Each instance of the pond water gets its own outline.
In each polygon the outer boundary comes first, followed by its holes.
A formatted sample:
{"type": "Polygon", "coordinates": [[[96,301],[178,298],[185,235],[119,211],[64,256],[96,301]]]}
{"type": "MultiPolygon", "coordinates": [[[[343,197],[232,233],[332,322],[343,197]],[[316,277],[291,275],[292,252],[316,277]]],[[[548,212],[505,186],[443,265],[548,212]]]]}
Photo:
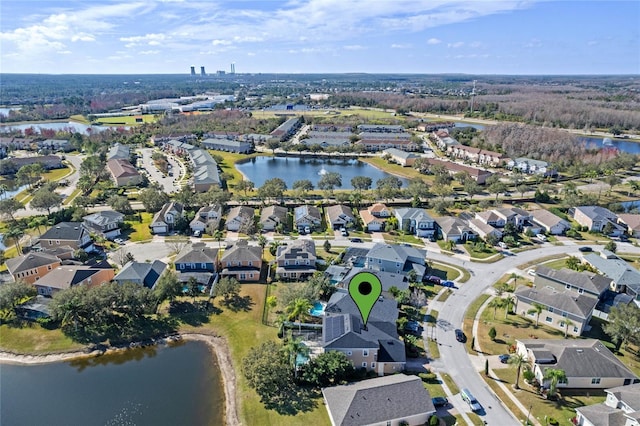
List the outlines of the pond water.
{"type": "MultiPolygon", "coordinates": [[[[68,122],[52,122],[36,123],[14,124],[7,124],[0,126],[0,133],[15,130],[19,130],[23,131],[26,129],[33,127],[35,131],[39,132],[42,129],[51,129],[57,131],[66,131],[88,134],[90,128],[92,132],[100,132],[110,128],[107,126],[91,126],[84,124],[70,121],[68,122]]],[[[128,126],[120,126],[126,129],[128,129],[128,126]]]]}
{"type": "Polygon", "coordinates": [[[10,111],[13,111],[11,110],[17,111],[21,109],[20,107],[0,107],[0,114],[5,115],[9,115],[10,111]]]}
{"type": "MultiPolygon", "coordinates": [[[[376,181],[391,175],[368,164],[355,159],[338,159],[295,157],[279,157],[257,156],[246,162],[236,164],[236,168],[245,175],[247,179],[253,182],[256,188],[261,187],[266,180],[277,177],[285,181],[287,188],[291,189],[294,182],[299,180],[308,179],[316,187],[323,174],[330,172],[338,172],[342,178],[342,186],[338,189],[353,189],[350,181],[355,176],[365,176],[372,179],[372,188],[376,188],[376,181]]],[[[408,180],[400,178],[404,186],[408,185],[408,180]]]]}
{"type": "Polygon", "coordinates": [[[620,204],[623,206],[626,211],[629,211],[635,209],[640,209],[640,200],[630,200],[632,201],[627,201],[619,203],[620,204]]]}
{"type": "Polygon", "coordinates": [[[183,344],[136,349],[91,359],[31,366],[2,365],[0,369],[0,380],[2,387],[0,394],[0,418],[5,425],[140,425],[216,425],[224,423],[224,394],[221,383],[219,369],[211,348],[202,342],[189,342],[183,344]]]}
{"type": "Polygon", "coordinates": [[[640,142],[635,142],[627,140],[596,137],[580,136],[579,135],[578,139],[586,143],[588,147],[603,148],[603,147],[616,148],[620,151],[632,154],[640,154],[640,142]],[[608,139],[606,146],[603,140],[608,139]]]}

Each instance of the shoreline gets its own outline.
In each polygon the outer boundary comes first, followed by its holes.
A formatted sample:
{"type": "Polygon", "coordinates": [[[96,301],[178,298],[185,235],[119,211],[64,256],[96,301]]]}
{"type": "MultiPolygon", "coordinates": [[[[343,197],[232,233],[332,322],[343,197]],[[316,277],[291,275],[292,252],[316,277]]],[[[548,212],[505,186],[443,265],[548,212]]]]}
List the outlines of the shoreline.
{"type": "MultiPolygon", "coordinates": [[[[219,367],[225,399],[225,424],[234,426],[241,425],[238,415],[237,390],[235,372],[227,343],[223,337],[196,333],[180,333],[176,335],[156,340],[151,344],[167,344],[178,341],[197,341],[205,343],[212,349],[219,367]]],[[[79,359],[96,357],[107,354],[115,353],[143,346],[145,343],[133,343],[129,346],[115,347],[108,347],[104,349],[96,349],[89,351],[80,351],[44,354],[40,355],[18,354],[6,351],[0,349],[0,364],[27,365],[35,365],[69,361],[79,359]]]]}

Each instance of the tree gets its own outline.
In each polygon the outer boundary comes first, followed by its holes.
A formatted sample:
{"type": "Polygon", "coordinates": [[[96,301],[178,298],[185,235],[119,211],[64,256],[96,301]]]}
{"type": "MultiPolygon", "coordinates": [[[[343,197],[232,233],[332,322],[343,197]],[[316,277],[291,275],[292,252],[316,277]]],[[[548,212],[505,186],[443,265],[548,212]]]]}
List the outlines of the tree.
{"type": "Polygon", "coordinates": [[[132,261],[135,261],[134,256],[128,251],[124,248],[120,248],[115,254],[114,256],[114,260],[119,264],[123,266],[132,261]]]}
{"type": "Polygon", "coordinates": [[[9,247],[8,241],[12,240],[16,246],[18,254],[22,254],[22,249],[20,245],[20,240],[24,234],[24,230],[17,226],[11,227],[2,235],[2,241],[5,246],[9,247]]]}
{"type": "Polygon", "coordinates": [[[369,190],[371,187],[372,183],[372,179],[368,177],[364,176],[356,176],[351,179],[351,184],[356,191],[360,191],[369,190]]]}
{"type": "Polygon", "coordinates": [[[247,196],[247,191],[251,191],[254,189],[255,185],[252,181],[246,180],[242,180],[236,184],[236,189],[240,191],[243,191],[244,195],[247,196]]]}
{"type": "Polygon", "coordinates": [[[200,286],[197,280],[198,279],[193,276],[191,276],[187,281],[186,285],[187,289],[187,294],[192,297],[194,301],[196,297],[202,294],[202,292],[200,288],[200,286]]]}
{"type": "Polygon", "coordinates": [[[129,201],[127,197],[114,195],[107,200],[107,204],[114,210],[123,214],[128,215],[132,214],[133,210],[129,201]]]}
{"type": "Polygon", "coordinates": [[[290,303],[286,308],[286,312],[288,313],[288,317],[290,321],[297,318],[299,325],[299,331],[301,331],[302,318],[308,316],[310,311],[313,307],[310,301],[306,299],[302,298],[297,298],[290,303]]]}
{"type": "Polygon", "coordinates": [[[603,331],[610,336],[617,346],[618,350],[626,344],[628,340],[637,341],[640,336],[640,309],[633,303],[621,304],[613,307],[610,311],[608,318],[608,322],[604,324],[603,331]]]}
{"type": "Polygon", "coordinates": [[[223,277],[215,284],[213,293],[214,297],[223,297],[223,302],[226,306],[239,295],[240,289],[240,285],[238,281],[234,278],[230,277],[223,277]]]}
{"type": "Polygon", "coordinates": [[[328,191],[331,195],[336,187],[342,187],[342,178],[340,174],[335,172],[328,172],[321,177],[317,185],[319,189],[328,191]]]}
{"type": "Polygon", "coordinates": [[[310,349],[302,342],[302,338],[294,338],[291,334],[285,346],[286,353],[287,352],[290,365],[294,373],[294,379],[298,380],[297,379],[297,374],[298,370],[297,365],[297,359],[299,355],[306,357],[310,354],[310,349]]]}
{"type": "Polygon", "coordinates": [[[165,204],[169,202],[169,198],[167,194],[155,188],[152,187],[141,190],[138,196],[138,199],[143,205],[146,211],[152,213],[158,212],[165,204]]]}
{"type": "Polygon", "coordinates": [[[15,317],[15,308],[20,305],[27,302],[37,295],[35,287],[22,281],[18,280],[19,281],[4,284],[0,286],[0,320],[5,322],[13,320],[15,317]]]}
{"type": "Polygon", "coordinates": [[[527,365],[527,360],[523,355],[519,354],[514,354],[509,357],[508,363],[517,369],[516,376],[516,380],[514,385],[515,389],[519,389],[519,381],[521,370],[523,366],[527,365]]]}
{"type": "Polygon", "coordinates": [[[35,192],[31,201],[30,204],[31,207],[38,210],[46,210],[49,215],[52,208],[61,206],[62,202],[62,196],[52,191],[43,188],[35,192]]]}
{"type": "Polygon", "coordinates": [[[292,402],[291,399],[296,393],[294,381],[287,354],[275,341],[268,341],[257,347],[252,347],[242,361],[242,371],[248,383],[257,393],[260,397],[261,401],[270,408],[276,408],[281,404],[288,404],[292,402]]]}
{"type": "Polygon", "coordinates": [[[496,327],[491,327],[488,333],[489,336],[492,341],[495,341],[496,335],[497,337],[497,332],[495,328],[496,327]]]}
{"type": "Polygon", "coordinates": [[[615,253],[617,250],[617,244],[613,241],[609,241],[604,247],[604,249],[613,252],[611,253],[615,253]]]}
{"type": "Polygon", "coordinates": [[[305,198],[308,192],[313,190],[314,187],[312,182],[310,180],[306,179],[301,179],[303,180],[298,180],[293,183],[292,188],[294,190],[299,193],[301,198],[305,198]]]}
{"type": "Polygon", "coordinates": [[[258,195],[264,200],[281,198],[287,188],[286,184],[283,179],[277,178],[271,178],[264,182],[263,186],[258,189],[258,195]]]}
{"type": "Polygon", "coordinates": [[[157,300],[156,309],[165,301],[172,302],[177,297],[182,294],[183,287],[174,271],[168,271],[162,275],[156,284],[153,289],[153,293],[157,300]]]}
{"type": "Polygon", "coordinates": [[[14,215],[17,210],[24,209],[24,205],[20,202],[13,198],[6,199],[0,200],[0,215],[3,219],[10,218],[14,223],[16,220],[14,215]]]}
{"type": "Polygon", "coordinates": [[[336,287],[332,284],[328,276],[321,272],[315,272],[309,279],[306,285],[311,289],[311,292],[314,299],[329,300],[332,294],[336,291],[336,287]]]}
{"type": "Polygon", "coordinates": [[[507,190],[507,185],[503,182],[498,180],[492,184],[487,188],[490,193],[492,193],[496,194],[496,201],[498,200],[498,196],[502,193],[506,192],[507,190]]]}
{"type": "Polygon", "coordinates": [[[407,187],[404,191],[405,195],[419,200],[426,198],[430,195],[429,187],[426,182],[421,179],[412,179],[407,187]]]}
{"type": "Polygon", "coordinates": [[[313,358],[303,367],[302,378],[303,380],[313,386],[320,387],[325,387],[339,384],[351,377],[354,372],[353,364],[343,352],[337,351],[324,352],[313,358]]]}
{"type": "Polygon", "coordinates": [[[261,248],[262,252],[262,256],[264,256],[264,249],[268,242],[267,238],[263,235],[259,235],[257,239],[258,244],[261,248]]]}
{"type": "Polygon", "coordinates": [[[325,240],[324,244],[323,245],[324,250],[329,253],[331,252],[331,242],[330,244],[329,240],[325,240]]]}
{"type": "Polygon", "coordinates": [[[501,299],[503,300],[502,301],[503,306],[505,309],[505,315],[504,319],[506,320],[508,315],[511,311],[511,307],[514,305],[515,301],[514,297],[512,295],[508,295],[501,299]]]}
{"type": "Polygon", "coordinates": [[[536,327],[538,327],[539,323],[539,317],[543,310],[544,310],[544,306],[536,302],[535,301],[532,305],[532,309],[531,307],[527,312],[527,314],[536,314],[536,327]]]}
{"type": "Polygon", "coordinates": [[[174,237],[169,237],[165,238],[165,243],[171,250],[171,254],[177,254],[181,252],[186,246],[190,244],[190,240],[188,237],[180,236],[176,236],[174,237]]]}
{"type": "Polygon", "coordinates": [[[619,184],[622,182],[621,178],[614,174],[613,174],[606,176],[605,181],[609,186],[608,193],[609,196],[614,186],[619,184]]]}
{"type": "Polygon", "coordinates": [[[280,141],[278,141],[274,139],[268,141],[266,145],[268,149],[270,149],[272,150],[272,154],[275,154],[275,150],[279,148],[280,146],[280,141]]]}
{"type": "Polygon", "coordinates": [[[578,270],[581,263],[579,259],[575,256],[569,256],[566,261],[566,267],[572,270],[578,270]]]}
{"type": "Polygon", "coordinates": [[[482,192],[482,188],[481,187],[477,182],[472,179],[468,180],[464,183],[464,191],[468,194],[470,201],[476,195],[481,193],[482,192]]]}
{"type": "Polygon", "coordinates": [[[560,369],[549,368],[545,370],[543,378],[550,381],[549,386],[548,397],[553,397],[556,395],[556,391],[558,383],[566,382],[567,379],[565,371],[560,369]]]}
{"type": "Polygon", "coordinates": [[[572,326],[576,324],[571,320],[568,318],[564,318],[563,320],[565,328],[564,333],[565,340],[567,338],[568,334],[568,329],[571,325],[572,326]]]}
{"type": "Polygon", "coordinates": [[[274,309],[277,305],[277,297],[273,295],[266,297],[266,306],[270,309],[274,309]]]}

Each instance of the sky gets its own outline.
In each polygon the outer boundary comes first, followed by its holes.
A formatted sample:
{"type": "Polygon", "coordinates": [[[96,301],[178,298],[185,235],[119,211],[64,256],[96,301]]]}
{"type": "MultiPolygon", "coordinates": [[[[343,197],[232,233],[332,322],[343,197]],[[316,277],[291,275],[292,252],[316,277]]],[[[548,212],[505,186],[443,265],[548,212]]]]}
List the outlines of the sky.
{"type": "Polygon", "coordinates": [[[188,73],[191,66],[204,67],[209,74],[221,69],[229,73],[233,62],[237,73],[392,73],[539,74],[640,74],[640,1],[575,1],[389,0],[193,1],[187,0],[103,1],[55,1],[1,0],[0,5],[0,73],[88,74],[167,74],[188,73]]]}

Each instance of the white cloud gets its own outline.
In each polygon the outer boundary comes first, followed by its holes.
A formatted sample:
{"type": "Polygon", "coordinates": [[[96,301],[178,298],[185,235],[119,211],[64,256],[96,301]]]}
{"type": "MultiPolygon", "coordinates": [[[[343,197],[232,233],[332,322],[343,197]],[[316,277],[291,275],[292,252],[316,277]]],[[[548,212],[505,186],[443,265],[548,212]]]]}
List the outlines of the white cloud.
{"type": "Polygon", "coordinates": [[[442,41],[439,39],[435,38],[431,38],[427,40],[427,44],[432,45],[436,45],[441,43],[442,41]]]}
{"type": "Polygon", "coordinates": [[[344,48],[342,49],[347,50],[353,51],[362,50],[366,49],[366,47],[361,45],[346,45],[342,47],[344,48]]]}
{"type": "Polygon", "coordinates": [[[74,42],[78,41],[89,42],[95,41],[95,37],[92,35],[84,33],[80,33],[71,37],[71,41],[74,42]]]}
{"type": "Polygon", "coordinates": [[[412,47],[412,45],[410,44],[392,44],[390,47],[394,49],[408,49],[412,47]]]}
{"type": "Polygon", "coordinates": [[[62,51],[58,51],[55,53],[59,54],[64,55],[72,54],[72,51],[68,50],[64,50],[62,51]]]}
{"type": "Polygon", "coordinates": [[[253,52],[247,52],[247,56],[251,56],[250,57],[257,55],[253,52]]]}
{"type": "Polygon", "coordinates": [[[225,40],[220,40],[216,39],[211,42],[214,46],[225,45],[231,45],[232,43],[231,41],[225,40]]]}
{"type": "Polygon", "coordinates": [[[454,43],[449,43],[448,42],[447,47],[452,48],[459,48],[463,46],[464,46],[464,42],[456,42],[454,43]]]}
{"type": "Polygon", "coordinates": [[[144,55],[154,55],[160,53],[160,51],[158,50],[147,50],[143,51],[140,51],[139,54],[144,55]]]}

